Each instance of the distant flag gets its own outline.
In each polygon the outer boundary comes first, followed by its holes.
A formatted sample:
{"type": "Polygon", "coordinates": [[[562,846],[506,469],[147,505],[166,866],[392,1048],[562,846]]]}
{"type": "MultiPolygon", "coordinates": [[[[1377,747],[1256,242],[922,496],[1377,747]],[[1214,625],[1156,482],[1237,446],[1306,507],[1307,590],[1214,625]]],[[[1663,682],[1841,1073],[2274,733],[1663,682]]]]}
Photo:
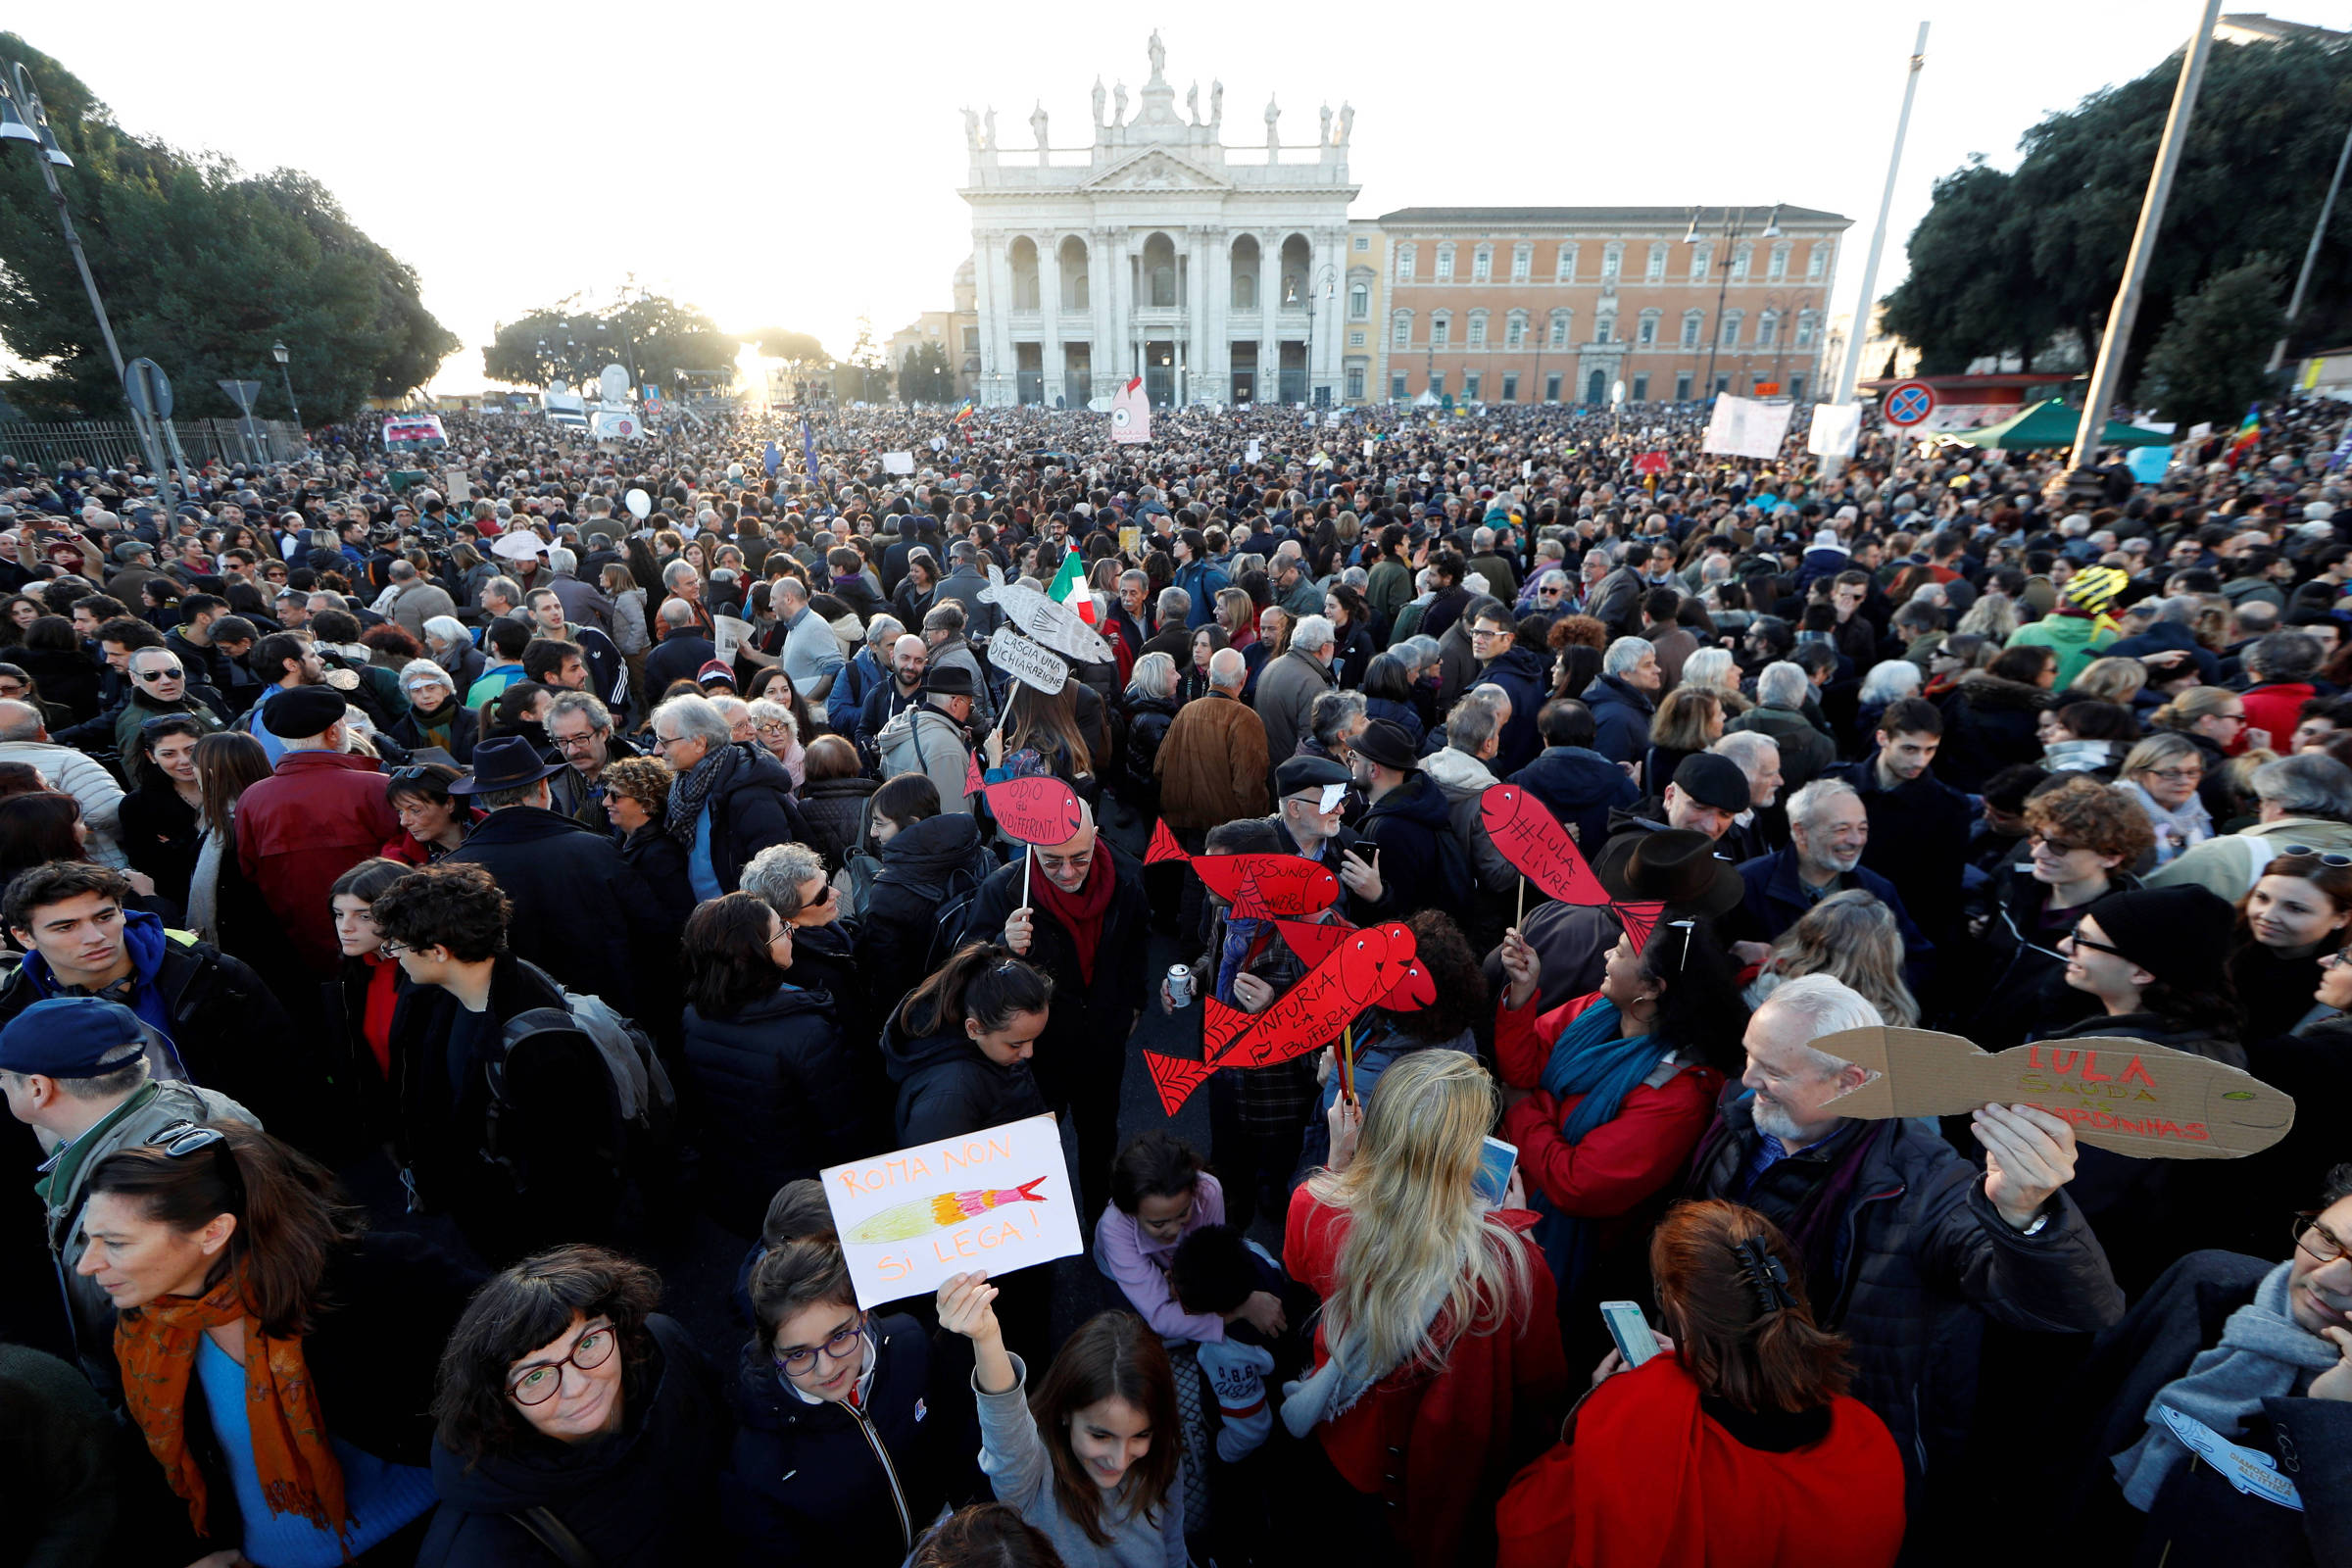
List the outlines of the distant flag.
{"type": "Polygon", "coordinates": [[[782,455],[779,445],[772,439],[765,444],[762,463],[764,472],[771,478],[777,473],[782,464],[782,455]]]}
{"type": "Polygon", "coordinates": [[[2248,412],[2227,449],[2226,460],[2233,469],[2243,456],[2260,438],[2259,402],[2249,405],[2248,412]]]}
{"type": "Polygon", "coordinates": [[[1110,411],[1111,438],[1115,444],[1149,443],[1152,438],[1151,403],[1142,378],[1139,374],[1112,397],[1110,411]]]}
{"type": "Polygon", "coordinates": [[[1049,596],[1057,602],[1064,604],[1091,626],[1099,623],[1095,597],[1086,584],[1078,550],[1064,552],[1060,566],[1049,588],[1049,596]]]}
{"type": "Polygon", "coordinates": [[[977,407],[976,398],[968,398],[964,404],[954,416],[952,424],[961,424],[975,416],[977,407]]]}
{"type": "Polygon", "coordinates": [[[2352,423],[2348,423],[2344,437],[2329,458],[2326,467],[2331,470],[2343,466],[2348,460],[2352,460],[2352,423]]]}
{"type": "Polygon", "coordinates": [[[812,432],[808,419],[805,415],[801,419],[800,425],[806,472],[810,481],[818,477],[818,464],[812,432]]]}

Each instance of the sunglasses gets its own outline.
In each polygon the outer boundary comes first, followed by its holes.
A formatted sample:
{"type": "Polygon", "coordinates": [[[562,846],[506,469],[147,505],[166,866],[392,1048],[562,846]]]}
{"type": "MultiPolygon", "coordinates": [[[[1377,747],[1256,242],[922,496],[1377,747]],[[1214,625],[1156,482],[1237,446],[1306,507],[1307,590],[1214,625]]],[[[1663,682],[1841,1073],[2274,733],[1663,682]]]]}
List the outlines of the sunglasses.
{"type": "Polygon", "coordinates": [[[2334,868],[2352,867],[2352,856],[2334,853],[2324,853],[2312,847],[2301,845],[2291,845],[2280,848],[2279,857],[2306,857],[2318,859],[2323,865],[2334,868]]]}
{"type": "Polygon", "coordinates": [[[164,668],[147,670],[135,672],[138,679],[150,683],[156,683],[169,679],[184,678],[184,669],[178,665],[164,668]]]}

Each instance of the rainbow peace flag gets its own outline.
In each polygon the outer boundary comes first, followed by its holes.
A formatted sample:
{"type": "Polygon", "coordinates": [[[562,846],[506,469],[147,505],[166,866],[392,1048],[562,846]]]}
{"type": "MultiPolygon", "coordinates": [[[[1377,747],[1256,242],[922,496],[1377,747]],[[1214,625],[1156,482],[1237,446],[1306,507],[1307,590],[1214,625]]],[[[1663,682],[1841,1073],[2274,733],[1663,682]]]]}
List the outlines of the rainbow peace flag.
{"type": "Polygon", "coordinates": [[[2249,405],[2248,412],[2227,449],[2226,458],[2230,466],[2234,467],[2244,453],[2260,439],[2259,403],[2249,405]]]}
{"type": "Polygon", "coordinates": [[[973,416],[976,412],[976,398],[967,398],[966,402],[952,418],[952,424],[960,424],[973,416]]]}

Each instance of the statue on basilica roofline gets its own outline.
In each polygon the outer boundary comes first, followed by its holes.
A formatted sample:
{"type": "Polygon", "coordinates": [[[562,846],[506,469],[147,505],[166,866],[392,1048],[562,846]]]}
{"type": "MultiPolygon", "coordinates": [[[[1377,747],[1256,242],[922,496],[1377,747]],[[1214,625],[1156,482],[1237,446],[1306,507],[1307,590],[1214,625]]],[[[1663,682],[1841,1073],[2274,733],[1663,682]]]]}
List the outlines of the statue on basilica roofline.
{"type": "Polygon", "coordinates": [[[1114,128],[1124,124],[1127,111],[1128,94],[1122,79],[1115,84],[1113,97],[1114,113],[1111,123],[1114,128]]]}
{"type": "Polygon", "coordinates": [[[1199,87],[1196,80],[1189,86],[1186,101],[1188,121],[1192,125],[1197,126],[1200,124],[1199,109],[1199,87]]]}
{"type": "Polygon", "coordinates": [[[1097,129],[1103,128],[1104,122],[1105,89],[1098,75],[1092,90],[1092,103],[1093,121],[1097,129]]]}
{"type": "Polygon", "coordinates": [[[1164,66],[1165,50],[1155,28],[1151,34],[1148,45],[1148,54],[1151,66],[1152,78],[1155,80],[1161,76],[1164,66]]]}
{"type": "Polygon", "coordinates": [[[1212,79],[1210,94],[1209,125],[1213,133],[1221,128],[1222,109],[1222,80],[1212,79]]]}
{"type": "Polygon", "coordinates": [[[1345,147],[1349,141],[1354,114],[1351,104],[1344,101],[1339,112],[1338,143],[1345,147]]]}
{"type": "Polygon", "coordinates": [[[1271,95],[1264,113],[1264,121],[1266,128],[1266,145],[1271,153],[1279,148],[1278,122],[1280,116],[1277,98],[1271,95]]]}
{"type": "Polygon", "coordinates": [[[992,152],[999,150],[1001,146],[998,133],[995,109],[991,104],[984,113],[986,147],[992,152]]]}
{"type": "Polygon", "coordinates": [[[1331,143],[1332,110],[1326,101],[1319,109],[1319,123],[1318,146],[1326,146],[1331,143]]]}
{"type": "Polygon", "coordinates": [[[1041,152],[1049,148],[1049,117],[1039,100],[1029,121],[1034,136],[1036,146],[1041,152]]]}
{"type": "Polygon", "coordinates": [[[976,155],[981,149],[981,133],[978,114],[967,106],[961,110],[967,141],[967,148],[976,155]]]}

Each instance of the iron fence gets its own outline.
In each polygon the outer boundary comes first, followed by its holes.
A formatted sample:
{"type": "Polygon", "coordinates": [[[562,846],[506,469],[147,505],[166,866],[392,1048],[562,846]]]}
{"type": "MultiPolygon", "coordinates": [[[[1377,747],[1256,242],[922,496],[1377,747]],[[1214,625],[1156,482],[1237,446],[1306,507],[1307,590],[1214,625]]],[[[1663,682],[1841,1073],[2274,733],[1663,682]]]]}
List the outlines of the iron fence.
{"type": "MultiPolygon", "coordinates": [[[[38,423],[25,421],[0,423],[0,457],[13,457],[23,464],[49,470],[74,461],[111,468],[144,465],[136,428],[127,421],[85,420],[38,423]]],[[[306,450],[301,429],[289,421],[252,420],[250,437],[239,420],[199,418],[169,421],[190,463],[199,465],[215,459],[232,463],[256,461],[257,456],[273,463],[298,461],[306,450]]]]}

